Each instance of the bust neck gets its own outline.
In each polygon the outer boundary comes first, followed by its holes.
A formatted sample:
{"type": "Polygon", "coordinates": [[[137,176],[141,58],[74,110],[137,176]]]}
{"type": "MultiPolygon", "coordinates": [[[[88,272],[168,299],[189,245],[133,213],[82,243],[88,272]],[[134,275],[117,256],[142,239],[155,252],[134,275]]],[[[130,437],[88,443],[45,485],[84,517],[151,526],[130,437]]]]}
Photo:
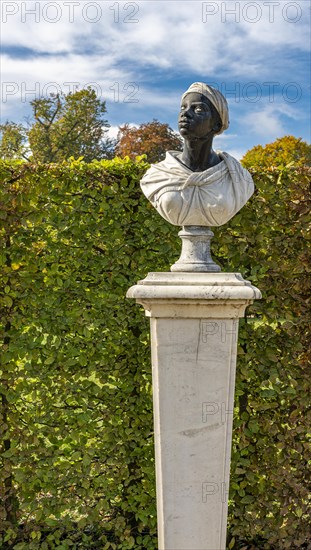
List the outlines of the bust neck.
{"type": "Polygon", "coordinates": [[[194,172],[202,172],[213,166],[218,164],[222,161],[217,154],[212,148],[213,136],[206,138],[202,139],[198,138],[189,140],[190,139],[185,139],[184,143],[184,147],[182,153],[180,157],[180,161],[188,168],[194,172]]]}

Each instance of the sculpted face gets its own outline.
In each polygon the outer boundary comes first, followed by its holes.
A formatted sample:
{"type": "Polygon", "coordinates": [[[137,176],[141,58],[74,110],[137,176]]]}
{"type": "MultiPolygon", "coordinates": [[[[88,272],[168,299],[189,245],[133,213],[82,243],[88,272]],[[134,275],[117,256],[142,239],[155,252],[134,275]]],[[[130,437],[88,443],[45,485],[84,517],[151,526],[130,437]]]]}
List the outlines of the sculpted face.
{"type": "Polygon", "coordinates": [[[220,117],[208,99],[203,95],[199,93],[189,93],[183,98],[178,119],[178,125],[181,136],[188,139],[195,138],[199,139],[216,132],[220,129],[221,125],[220,117]]]}

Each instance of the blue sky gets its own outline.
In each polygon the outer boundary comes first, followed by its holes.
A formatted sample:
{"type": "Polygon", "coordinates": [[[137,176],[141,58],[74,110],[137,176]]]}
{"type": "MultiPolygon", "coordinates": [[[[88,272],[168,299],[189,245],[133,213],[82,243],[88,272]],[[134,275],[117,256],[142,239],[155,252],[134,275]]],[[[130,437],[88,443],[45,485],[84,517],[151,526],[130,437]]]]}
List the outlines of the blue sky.
{"type": "Polygon", "coordinates": [[[30,114],[29,101],[41,95],[62,90],[66,93],[91,84],[106,103],[111,135],[116,135],[119,125],[130,123],[136,125],[156,118],[177,130],[177,116],[181,95],[193,81],[207,82],[219,88],[228,99],[230,110],[230,126],[226,133],[215,139],[215,147],[229,152],[239,158],[254,145],[267,143],[289,133],[310,142],[310,3],[306,0],[267,0],[213,1],[205,2],[193,0],[122,1],[105,0],[3,1],[1,5],[2,78],[1,93],[1,121],[23,122],[30,114]]]}

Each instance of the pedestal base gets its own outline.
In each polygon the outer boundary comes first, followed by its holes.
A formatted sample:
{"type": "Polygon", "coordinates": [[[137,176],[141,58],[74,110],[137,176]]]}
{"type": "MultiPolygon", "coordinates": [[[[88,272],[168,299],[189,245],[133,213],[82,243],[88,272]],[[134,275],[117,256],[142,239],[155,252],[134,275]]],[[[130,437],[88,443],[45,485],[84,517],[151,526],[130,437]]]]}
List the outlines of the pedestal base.
{"type": "Polygon", "coordinates": [[[171,266],[170,270],[174,272],[220,272],[221,270],[220,266],[215,263],[211,257],[210,244],[214,234],[208,227],[198,226],[185,226],[178,234],[182,240],[182,248],[181,255],[178,261],[171,266]]]}
{"type": "Polygon", "coordinates": [[[224,550],[226,546],[226,529],[230,466],[230,460],[238,322],[238,318],[244,315],[245,308],[253,299],[260,298],[260,292],[237,273],[150,273],[146,279],[130,289],[127,295],[143,305],[151,321],[152,359],[156,466],[159,550],[224,550]]]}

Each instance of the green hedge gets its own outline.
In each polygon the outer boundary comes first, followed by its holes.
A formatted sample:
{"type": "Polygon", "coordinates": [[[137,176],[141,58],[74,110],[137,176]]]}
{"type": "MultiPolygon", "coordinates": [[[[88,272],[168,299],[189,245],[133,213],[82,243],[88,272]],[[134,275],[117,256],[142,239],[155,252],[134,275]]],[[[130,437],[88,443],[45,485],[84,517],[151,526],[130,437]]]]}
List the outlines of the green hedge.
{"type": "MultiPolygon", "coordinates": [[[[86,164],[79,160],[56,165],[37,165],[1,161],[1,343],[1,466],[0,547],[18,550],[83,548],[153,550],[157,549],[149,326],[141,308],[125,298],[126,290],[150,271],[166,271],[179,256],[180,244],[176,229],[163,221],[140,192],[138,181],[148,166],[145,161],[113,160],[86,164]]],[[[286,168],[281,173],[274,169],[254,173],[257,191],[247,205],[228,225],[215,230],[214,257],[226,271],[238,271],[261,289],[264,298],[250,307],[240,326],[230,501],[228,548],[301,548],[308,540],[307,503],[307,416],[310,387],[307,378],[308,309],[307,204],[307,169],[286,168]]]]}

